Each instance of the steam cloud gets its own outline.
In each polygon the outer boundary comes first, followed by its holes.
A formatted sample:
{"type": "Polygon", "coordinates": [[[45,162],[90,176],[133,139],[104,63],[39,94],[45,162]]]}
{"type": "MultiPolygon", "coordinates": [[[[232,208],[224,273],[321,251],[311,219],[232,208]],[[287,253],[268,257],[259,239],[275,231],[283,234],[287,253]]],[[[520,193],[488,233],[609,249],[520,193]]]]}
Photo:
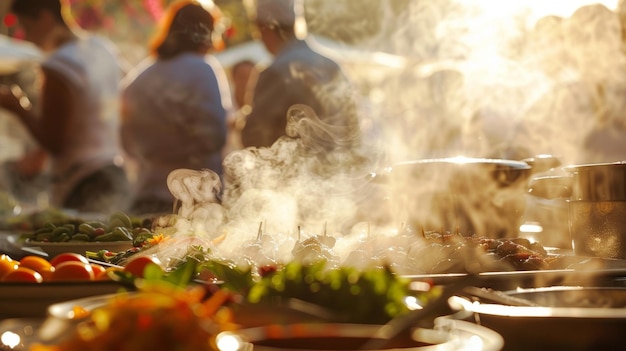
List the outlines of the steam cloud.
{"type": "MultiPolygon", "coordinates": [[[[289,133],[300,133],[301,139],[283,138],[269,148],[250,148],[232,153],[225,160],[226,175],[222,197],[218,197],[222,184],[210,171],[183,170],[172,175],[171,191],[180,201],[179,214],[182,218],[175,225],[179,235],[209,246],[217,256],[239,259],[244,255],[254,255],[258,262],[290,261],[295,244],[312,237],[337,239],[332,252],[344,263],[365,241],[396,253],[406,244],[402,218],[390,211],[386,191],[370,181],[368,173],[384,165],[406,160],[461,155],[479,157],[519,159],[547,153],[560,157],[565,164],[616,161],[626,157],[626,147],[615,148],[626,133],[622,111],[626,111],[626,86],[621,73],[625,72],[621,22],[618,13],[600,4],[573,7],[574,1],[559,4],[570,9],[568,14],[538,14],[523,6],[494,17],[488,14],[483,1],[410,1],[400,17],[383,23],[380,35],[360,44],[364,49],[390,53],[402,64],[378,67],[378,75],[372,74],[371,67],[361,70],[358,65],[346,64],[347,71],[354,80],[367,82],[367,113],[361,121],[365,138],[367,147],[358,152],[310,153],[302,144],[342,140],[305,108],[300,109],[288,126],[289,133]]],[[[424,183],[404,185],[409,197],[430,184],[424,183]]],[[[383,0],[380,14],[392,13],[383,0]]]]}

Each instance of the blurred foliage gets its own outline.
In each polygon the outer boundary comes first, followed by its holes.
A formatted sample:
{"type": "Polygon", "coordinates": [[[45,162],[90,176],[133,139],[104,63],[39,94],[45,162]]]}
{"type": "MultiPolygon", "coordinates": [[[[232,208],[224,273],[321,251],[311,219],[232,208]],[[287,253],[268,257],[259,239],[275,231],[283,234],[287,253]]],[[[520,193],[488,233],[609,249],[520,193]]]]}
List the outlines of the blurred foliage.
{"type": "MultiPolygon", "coordinates": [[[[412,0],[305,0],[306,16],[310,31],[345,43],[354,43],[367,38],[377,33],[392,22],[384,20],[391,13],[396,15],[404,11],[412,0]]],[[[156,23],[163,12],[174,0],[70,0],[73,14],[78,24],[84,29],[102,33],[117,42],[147,43],[154,30],[156,23]]],[[[229,20],[231,27],[225,34],[226,46],[233,46],[253,39],[251,34],[252,30],[243,0],[213,0],[229,20]]],[[[3,23],[2,33],[15,34],[16,28],[10,27],[3,23]]],[[[0,16],[5,17],[9,2],[0,7],[0,16]]]]}
{"type": "Polygon", "coordinates": [[[214,0],[221,10],[225,18],[228,19],[230,27],[224,34],[224,38],[227,47],[231,47],[241,43],[249,41],[253,39],[252,33],[253,29],[249,20],[249,16],[243,3],[243,0],[214,0]]]}
{"type": "MultiPolygon", "coordinates": [[[[424,0],[305,0],[305,14],[310,32],[347,44],[357,44],[378,35],[378,38],[386,38],[395,33],[402,24],[401,18],[408,8],[424,0]]],[[[84,29],[104,35],[117,44],[122,55],[131,63],[144,57],[148,43],[163,12],[175,0],[70,0],[73,16],[78,24],[84,29]]],[[[223,36],[227,48],[254,40],[254,26],[251,22],[245,5],[249,0],[213,0],[221,9],[229,26],[223,36]]],[[[0,15],[4,20],[0,25],[0,32],[19,38],[22,34],[14,19],[7,15],[9,1],[0,6],[0,15]]]]}
{"type": "Polygon", "coordinates": [[[308,0],[305,15],[309,28],[312,33],[321,34],[327,37],[343,42],[351,43],[380,31],[381,22],[380,18],[375,14],[380,12],[380,0],[343,0],[331,2],[322,0],[308,0]]]}

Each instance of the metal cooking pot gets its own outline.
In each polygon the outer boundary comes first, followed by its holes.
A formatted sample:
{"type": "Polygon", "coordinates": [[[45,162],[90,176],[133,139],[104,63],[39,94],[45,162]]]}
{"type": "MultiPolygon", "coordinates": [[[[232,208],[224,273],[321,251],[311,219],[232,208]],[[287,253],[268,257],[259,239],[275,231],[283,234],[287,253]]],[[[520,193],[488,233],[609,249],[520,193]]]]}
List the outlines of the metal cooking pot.
{"type": "MultiPolygon", "coordinates": [[[[540,307],[514,306],[480,302],[456,296],[449,300],[452,308],[469,314],[468,318],[499,333],[504,337],[506,349],[517,350],[557,350],[561,349],[574,350],[624,350],[623,333],[626,323],[626,289],[617,287],[549,287],[533,289],[518,289],[504,293],[510,296],[524,299],[537,303],[540,307]]],[[[459,313],[459,318],[465,314],[459,313]]]]}
{"type": "Polygon", "coordinates": [[[571,187],[572,191],[570,196],[570,200],[575,201],[626,201],[626,161],[611,163],[587,164],[570,166],[563,168],[572,174],[573,182],[571,187]]]}
{"type": "Polygon", "coordinates": [[[572,173],[572,191],[568,206],[570,234],[575,255],[596,256],[610,258],[626,258],[626,162],[617,162],[615,163],[593,164],[565,167],[572,173]]]}
{"type": "Polygon", "coordinates": [[[564,167],[567,175],[549,176],[535,179],[531,182],[530,189],[531,194],[548,198],[561,198],[568,211],[569,232],[575,255],[626,259],[626,161],[619,162],[575,165],[564,167]]]}
{"type": "Polygon", "coordinates": [[[409,161],[399,163],[371,175],[375,180],[386,185],[393,214],[396,220],[412,225],[419,230],[449,232],[470,235],[475,234],[494,238],[517,237],[525,206],[525,195],[527,191],[527,182],[531,173],[531,167],[526,162],[500,159],[454,157],[409,161]]]}

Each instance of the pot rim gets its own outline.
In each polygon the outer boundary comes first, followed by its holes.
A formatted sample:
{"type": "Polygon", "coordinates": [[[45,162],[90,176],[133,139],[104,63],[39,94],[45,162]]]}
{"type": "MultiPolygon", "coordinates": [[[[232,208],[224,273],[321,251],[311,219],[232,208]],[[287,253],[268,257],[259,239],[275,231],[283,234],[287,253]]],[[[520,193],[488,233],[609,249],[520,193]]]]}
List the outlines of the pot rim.
{"type": "Polygon", "coordinates": [[[523,161],[519,161],[506,159],[484,158],[480,158],[460,156],[437,158],[413,160],[398,162],[393,167],[414,165],[423,164],[448,164],[461,166],[468,165],[493,165],[497,169],[518,170],[522,171],[529,170],[533,167],[523,161]]]}
{"type": "Polygon", "coordinates": [[[619,168],[626,167],[626,159],[621,161],[601,163],[592,163],[586,164],[570,165],[562,168],[565,170],[574,173],[580,171],[595,169],[604,168],[612,168],[617,167],[619,168]]]}

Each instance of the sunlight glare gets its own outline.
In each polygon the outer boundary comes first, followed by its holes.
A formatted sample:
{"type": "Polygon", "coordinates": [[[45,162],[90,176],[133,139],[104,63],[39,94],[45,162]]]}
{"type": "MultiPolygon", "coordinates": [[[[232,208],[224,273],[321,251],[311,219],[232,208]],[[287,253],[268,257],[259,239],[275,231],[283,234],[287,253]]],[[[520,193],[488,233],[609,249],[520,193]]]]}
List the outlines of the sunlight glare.
{"type": "Polygon", "coordinates": [[[582,6],[599,3],[604,5],[608,8],[614,10],[617,6],[618,0],[554,0],[550,1],[542,0],[514,0],[504,1],[482,0],[459,0],[462,2],[477,4],[482,8],[483,14],[488,18],[499,18],[526,10],[531,13],[531,19],[534,23],[538,18],[548,15],[553,15],[566,17],[571,15],[577,9],[582,6]]]}

